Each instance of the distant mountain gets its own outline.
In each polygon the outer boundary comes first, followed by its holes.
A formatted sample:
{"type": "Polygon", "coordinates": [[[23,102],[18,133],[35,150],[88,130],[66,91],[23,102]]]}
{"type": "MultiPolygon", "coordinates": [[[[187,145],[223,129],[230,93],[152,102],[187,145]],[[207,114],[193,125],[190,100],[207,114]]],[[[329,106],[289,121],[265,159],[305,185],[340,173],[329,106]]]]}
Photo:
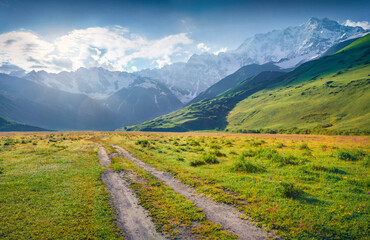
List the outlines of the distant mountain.
{"type": "Polygon", "coordinates": [[[362,36],[366,31],[359,27],[344,26],[335,21],[324,19],[311,18],[304,24],[280,30],[276,30],[263,34],[258,34],[245,40],[237,49],[216,55],[209,53],[195,54],[185,63],[175,63],[159,69],[147,69],[135,73],[113,72],[100,68],[93,68],[89,69],[81,68],[73,72],[63,72],[56,74],[47,73],[42,71],[28,73],[24,78],[46,86],[73,93],[81,93],[96,99],[105,99],[122,88],[130,85],[137,76],[149,78],[165,85],[182,103],[187,104],[201,93],[223,78],[233,73],[245,65],[256,64],[264,64],[270,62],[277,62],[277,66],[284,68],[290,68],[318,57],[325,53],[328,49],[334,45],[351,38],[362,36]]]}
{"type": "Polygon", "coordinates": [[[251,64],[243,67],[238,70],[234,73],[227,76],[216,83],[200,94],[191,101],[190,101],[189,105],[198,102],[202,100],[207,99],[213,98],[229,89],[234,87],[244,80],[245,80],[262,72],[267,71],[280,71],[281,69],[272,63],[267,63],[261,65],[255,64],[251,64]]]}
{"type": "Polygon", "coordinates": [[[157,80],[167,85],[180,100],[184,103],[188,103],[199,94],[223,78],[231,74],[243,66],[251,64],[264,64],[270,62],[278,62],[276,65],[282,68],[291,68],[305,62],[319,57],[334,45],[348,39],[364,35],[367,31],[359,27],[354,27],[344,26],[335,21],[330,20],[326,18],[322,19],[312,18],[305,23],[301,25],[280,30],[276,30],[263,34],[258,34],[245,40],[237,49],[216,55],[208,53],[204,53],[200,55],[193,55],[187,63],[179,63],[170,65],[161,69],[145,70],[138,72],[137,74],[157,80]]]}
{"type": "Polygon", "coordinates": [[[1,117],[0,118],[0,132],[19,131],[48,131],[48,130],[41,128],[28,125],[5,119],[1,117]]]}
{"type": "Polygon", "coordinates": [[[214,129],[224,129],[232,131],[243,131],[257,129],[276,129],[306,128],[308,129],[319,128],[328,130],[369,131],[370,87],[370,33],[352,43],[336,53],[304,64],[292,71],[279,76],[280,72],[263,72],[240,83],[235,87],[227,91],[220,96],[212,99],[201,101],[174,112],[135,126],[125,128],[126,130],[159,131],[184,131],[214,129]]]}
{"type": "Polygon", "coordinates": [[[170,112],[178,109],[182,107],[182,103],[178,100],[166,86],[162,84],[147,78],[141,78],[139,77],[127,87],[123,88],[109,97],[109,98],[104,101],[105,105],[112,111],[118,113],[123,116],[127,116],[127,120],[129,124],[136,124],[170,112]]]}
{"type": "Polygon", "coordinates": [[[129,86],[137,76],[126,72],[119,72],[117,71],[113,72],[100,68],[89,68],[91,69],[81,68],[76,71],[72,72],[48,73],[44,71],[33,71],[24,76],[25,79],[29,80],[42,85],[53,88],[72,93],[83,94],[96,99],[103,99],[108,97],[122,88],[129,86]]]}
{"type": "Polygon", "coordinates": [[[9,76],[10,75],[0,74],[0,116],[30,125],[39,126],[43,128],[58,130],[113,130],[115,126],[125,124],[125,119],[121,116],[112,112],[107,108],[97,101],[90,98],[85,95],[79,94],[74,94],[43,86],[27,80],[9,76]]]}
{"type": "Polygon", "coordinates": [[[34,125],[49,129],[60,130],[113,130],[123,125],[135,124],[146,121],[163,114],[166,114],[183,106],[181,102],[177,99],[167,87],[162,84],[147,78],[136,77],[128,85],[123,87],[108,98],[103,100],[93,99],[83,94],[70,93],[46,86],[24,79],[8,76],[10,75],[0,74],[0,116],[27,124],[34,125]]]}
{"type": "Polygon", "coordinates": [[[245,65],[252,62],[261,64],[267,62],[280,62],[279,67],[293,67],[298,64],[319,57],[335,44],[350,38],[362,36],[367,31],[359,27],[354,27],[344,26],[335,21],[327,19],[310,18],[307,22],[299,26],[289,27],[282,30],[276,30],[263,34],[259,34],[247,39],[233,53],[241,64],[245,65]]]}

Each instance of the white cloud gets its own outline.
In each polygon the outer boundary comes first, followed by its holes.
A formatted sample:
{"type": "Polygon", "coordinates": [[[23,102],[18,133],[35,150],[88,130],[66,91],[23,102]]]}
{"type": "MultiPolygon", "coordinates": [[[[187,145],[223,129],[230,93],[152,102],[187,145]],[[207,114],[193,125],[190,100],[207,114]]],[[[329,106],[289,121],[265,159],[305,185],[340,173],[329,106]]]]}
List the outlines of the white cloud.
{"type": "Polygon", "coordinates": [[[161,68],[165,66],[166,65],[168,65],[172,63],[169,57],[167,56],[166,56],[161,59],[159,59],[155,61],[157,64],[159,68],[161,68]]]}
{"type": "Polygon", "coordinates": [[[81,67],[102,67],[112,70],[117,70],[121,71],[130,70],[135,71],[136,67],[129,67],[131,61],[140,59],[156,61],[158,67],[162,67],[166,64],[171,64],[171,57],[180,51],[186,45],[194,42],[184,33],[174,35],[170,35],[160,39],[154,40],[149,40],[141,36],[129,33],[128,29],[118,26],[108,28],[98,27],[84,29],[74,30],[67,34],[50,41],[43,40],[42,38],[34,33],[23,30],[0,34],[0,58],[2,62],[16,65],[28,71],[35,70],[44,70],[50,72],[59,72],[64,70],[68,71],[75,70],[81,67]]]}
{"type": "Polygon", "coordinates": [[[210,47],[207,47],[204,43],[201,43],[197,44],[197,49],[201,50],[202,52],[206,52],[210,51],[210,47]]]}
{"type": "Polygon", "coordinates": [[[227,51],[227,47],[223,48],[222,48],[214,52],[215,55],[219,55],[217,54],[225,52],[227,51]]]}
{"type": "Polygon", "coordinates": [[[362,21],[356,22],[350,20],[346,20],[343,25],[345,26],[360,27],[361,27],[366,30],[370,30],[370,23],[366,21],[362,21]]]}

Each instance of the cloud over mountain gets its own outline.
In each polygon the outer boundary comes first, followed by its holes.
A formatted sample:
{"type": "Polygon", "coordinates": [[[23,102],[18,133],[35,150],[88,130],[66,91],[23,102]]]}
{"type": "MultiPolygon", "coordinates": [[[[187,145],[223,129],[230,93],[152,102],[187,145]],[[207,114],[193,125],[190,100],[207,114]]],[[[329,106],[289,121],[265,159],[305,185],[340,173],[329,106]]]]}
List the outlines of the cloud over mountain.
{"type": "Polygon", "coordinates": [[[343,25],[346,26],[357,27],[361,27],[366,30],[370,30],[370,23],[366,21],[361,21],[355,22],[350,20],[346,20],[343,25]]]}
{"type": "Polygon", "coordinates": [[[103,67],[110,70],[127,71],[137,69],[134,62],[140,59],[145,61],[149,61],[152,67],[162,67],[167,64],[171,64],[171,57],[180,52],[185,46],[194,42],[184,33],[171,35],[158,39],[151,40],[139,35],[130,33],[129,30],[120,26],[112,27],[95,27],[84,29],[74,30],[51,41],[46,40],[34,33],[26,30],[16,31],[0,34],[0,58],[2,63],[13,64],[18,66],[28,71],[35,70],[44,70],[50,72],[70,71],[75,70],[81,67],[103,67]]]}

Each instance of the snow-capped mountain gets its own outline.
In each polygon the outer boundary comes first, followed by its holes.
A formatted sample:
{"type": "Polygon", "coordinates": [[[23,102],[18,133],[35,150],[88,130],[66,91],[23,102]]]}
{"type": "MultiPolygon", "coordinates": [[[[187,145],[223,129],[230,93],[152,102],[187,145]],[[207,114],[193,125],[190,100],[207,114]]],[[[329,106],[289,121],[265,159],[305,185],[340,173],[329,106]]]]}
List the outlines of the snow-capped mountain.
{"type": "Polygon", "coordinates": [[[194,54],[186,63],[177,63],[170,65],[168,65],[160,69],[144,70],[137,73],[140,76],[152,78],[166,85],[182,103],[186,103],[190,101],[203,91],[212,85],[223,77],[232,73],[239,68],[236,66],[231,66],[234,62],[228,62],[216,55],[208,53],[205,53],[201,55],[194,54]]]}
{"type": "Polygon", "coordinates": [[[276,30],[263,34],[258,34],[245,40],[237,49],[216,55],[211,53],[195,54],[185,63],[175,63],[159,69],[143,70],[135,73],[117,72],[111,72],[102,68],[93,68],[89,69],[81,68],[74,72],[64,72],[53,74],[42,71],[28,73],[25,78],[43,85],[74,93],[82,93],[94,98],[106,98],[123,88],[128,86],[139,76],[152,79],[165,85],[183,103],[187,103],[209,87],[228,75],[249,64],[263,64],[269,62],[276,62],[276,65],[282,68],[290,68],[320,56],[325,53],[328,49],[339,42],[363,35],[368,32],[360,27],[345,26],[326,18],[322,19],[311,18],[304,24],[280,30],[276,30]]]}
{"type": "Polygon", "coordinates": [[[61,72],[57,74],[52,73],[48,73],[44,71],[33,71],[27,74],[24,78],[40,84],[46,86],[73,93],[82,93],[96,99],[102,99],[108,97],[122,88],[130,85],[137,76],[129,73],[116,71],[112,72],[103,68],[89,68],[91,69],[81,68],[74,72],[61,72]]]}
{"type": "Polygon", "coordinates": [[[180,100],[184,103],[188,102],[200,93],[221,79],[237,70],[243,66],[256,63],[261,64],[269,62],[277,62],[276,65],[282,68],[290,68],[307,61],[311,60],[320,56],[335,44],[348,39],[364,35],[367,31],[359,27],[344,26],[335,21],[330,20],[326,18],[322,19],[312,18],[302,25],[279,30],[275,30],[264,34],[258,34],[245,40],[237,49],[217,55],[206,53],[199,55],[193,55],[187,63],[179,63],[170,65],[160,69],[146,70],[136,73],[142,76],[153,78],[167,85],[180,100]]]}
{"type": "Polygon", "coordinates": [[[360,27],[354,27],[344,26],[335,21],[330,20],[326,18],[322,19],[310,18],[306,23],[299,26],[291,27],[281,30],[276,30],[263,34],[259,34],[247,39],[235,50],[229,53],[238,62],[243,66],[252,63],[262,64],[268,62],[281,62],[277,65],[284,68],[293,67],[298,64],[318,57],[335,44],[353,37],[361,37],[366,31],[360,27]]]}

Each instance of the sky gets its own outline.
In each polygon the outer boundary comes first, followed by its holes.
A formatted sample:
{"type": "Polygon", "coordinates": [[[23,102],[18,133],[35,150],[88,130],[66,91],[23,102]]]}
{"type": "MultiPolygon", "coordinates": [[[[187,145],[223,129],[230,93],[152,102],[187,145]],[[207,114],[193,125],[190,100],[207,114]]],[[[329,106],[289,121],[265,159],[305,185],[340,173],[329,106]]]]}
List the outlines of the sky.
{"type": "Polygon", "coordinates": [[[46,70],[50,72],[69,71],[84,67],[103,67],[111,70],[134,71],[146,68],[160,68],[168,64],[181,61],[187,61],[192,54],[206,52],[214,54],[235,49],[247,38],[253,35],[304,23],[311,17],[328,18],[343,23],[350,19],[349,24],[368,27],[369,18],[370,1],[318,0],[303,1],[295,0],[180,0],[160,0],[156,1],[142,0],[131,1],[123,0],[58,0],[0,0],[0,64],[14,64],[28,71],[35,70],[46,70]]]}

